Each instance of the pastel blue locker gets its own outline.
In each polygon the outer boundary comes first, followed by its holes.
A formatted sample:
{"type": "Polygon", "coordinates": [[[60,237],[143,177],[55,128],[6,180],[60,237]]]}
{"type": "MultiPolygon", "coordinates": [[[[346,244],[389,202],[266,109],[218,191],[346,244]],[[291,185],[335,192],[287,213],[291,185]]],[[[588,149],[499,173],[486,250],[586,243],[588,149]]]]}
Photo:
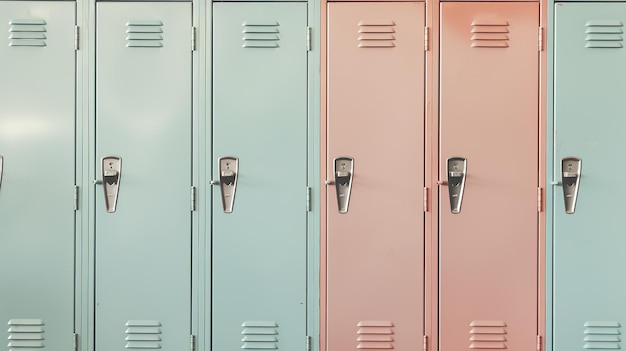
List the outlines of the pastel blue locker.
{"type": "Polygon", "coordinates": [[[626,97],[626,52],[623,41],[624,23],[626,19],[626,2],[559,2],[554,5],[554,40],[553,141],[552,248],[552,309],[550,322],[553,330],[552,349],[556,351],[621,349],[626,315],[626,302],[624,298],[626,257],[626,237],[623,227],[625,189],[619,180],[624,169],[623,162],[626,145],[626,106],[623,102],[626,97]]]}
{"type": "Polygon", "coordinates": [[[138,349],[180,350],[189,348],[191,329],[192,207],[191,203],[192,173],[192,50],[191,42],[192,8],[191,2],[97,2],[96,7],[96,78],[95,171],[98,176],[95,202],[95,351],[138,349]]]}
{"type": "Polygon", "coordinates": [[[213,4],[213,97],[212,152],[213,156],[212,265],[212,350],[264,349],[301,350],[305,348],[307,325],[307,129],[308,117],[307,64],[307,2],[224,2],[213,4]]]}
{"type": "Polygon", "coordinates": [[[3,350],[72,350],[74,327],[75,184],[76,56],[74,40],[76,5],[73,1],[0,1],[0,27],[3,33],[0,39],[0,319],[0,341],[3,350]]]}

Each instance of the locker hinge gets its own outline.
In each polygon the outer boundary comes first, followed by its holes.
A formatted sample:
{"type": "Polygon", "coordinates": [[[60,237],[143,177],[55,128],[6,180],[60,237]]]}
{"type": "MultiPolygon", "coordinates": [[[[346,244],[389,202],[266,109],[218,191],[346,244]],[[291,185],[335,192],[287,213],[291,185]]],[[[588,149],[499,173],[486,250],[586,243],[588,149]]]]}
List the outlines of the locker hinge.
{"type": "Polygon", "coordinates": [[[312,338],[310,336],[306,336],[306,351],[310,351],[312,348],[312,338]]]}
{"type": "Polygon", "coordinates": [[[73,333],[73,349],[74,351],[78,351],[78,335],[77,333],[73,333]]]}
{"type": "Polygon", "coordinates": [[[423,351],[428,351],[428,336],[424,335],[423,338],[423,351]]]}
{"type": "Polygon", "coordinates": [[[191,49],[192,51],[196,51],[196,43],[197,41],[196,36],[197,38],[196,31],[196,27],[192,27],[191,34],[191,49]]]}
{"type": "Polygon", "coordinates": [[[539,51],[543,51],[543,27],[539,27],[538,36],[538,49],[539,51]]]}
{"type": "Polygon", "coordinates": [[[424,212],[428,212],[428,203],[429,193],[429,189],[428,187],[424,187],[423,192],[423,208],[424,212]]]}
{"type": "Polygon", "coordinates": [[[75,51],[78,51],[79,49],[80,30],[80,27],[77,25],[75,25],[74,30],[74,41],[75,51]]]}
{"type": "Polygon", "coordinates": [[[195,339],[195,335],[190,335],[190,351],[195,351],[195,344],[196,346],[195,339]]]}
{"type": "Polygon", "coordinates": [[[312,205],[311,202],[312,202],[311,195],[311,187],[307,187],[306,192],[306,210],[307,212],[311,212],[312,205]]]}
{"type": "Polygon", "coordinates": [[[191,210],[192,212],[196,211],[196,188],[197,187],[193,186],[191,188],[191,210]]]}
{"type": "Polygon", "coordinates": [[[537,351],[541,351],[542,349],[542,337],[538,335],[537,336],[537,346],[536,344],[537,351]]]}
{"type": "Polygon", "coordinates": [[[430,34],[429,27],[425,27],[424,30],[424,49],[425,51],[429,51],[430,43],[430,34]]]}
{"type": "Polygon", "coordinates": [[[312,29],[309,25],[309,27],[307,27],[307,52],[310,51],[311,51],[312,43],[312,29]]]}
{"type": "Polygon", "coordinates": [[[79,209],[79,186],[75,185],[74,188],[74,211],[78,211],[79,209]]]}
{"type": "Polygon", "coordinates": [[[540,186],[537,190],[537,208],[538,212],[542,212],[543,198],[543,190],[540,186]]]}

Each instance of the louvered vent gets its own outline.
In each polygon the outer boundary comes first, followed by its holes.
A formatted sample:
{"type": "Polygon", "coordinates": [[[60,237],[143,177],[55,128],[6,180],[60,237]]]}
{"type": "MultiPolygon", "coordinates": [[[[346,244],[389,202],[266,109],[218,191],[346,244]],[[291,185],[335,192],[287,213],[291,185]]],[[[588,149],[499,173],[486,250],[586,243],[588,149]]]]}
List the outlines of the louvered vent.
{"type": "Polygon", "coordinates": [[[158,48],[163,47],[163,23],[158,20],[132,20],[127,22],[126,37],[126,46],[129,47],[158,48]]]}
{"type": "Polygon", "coordinates": [[[278,48],[280,39],[279,22],[249,22],[247,21],[242,24],[243,42],[242,47],[247,48],[278,48]]]}
{"type": "Polygon", "coordinates": [[[590,48],[623,48],[623,22],[616,20],[593,20],[586,23],[586,35],[585,37],[586,43],[585,47],[590,48]]]}
{"type": "Polygon", "coordinates": [[[496,20],[478,19],[472,22],[471,37],[471,47],[484,48],[505,48],[509,47],[509,35],[508,37],[509,29],[508,30],[509,24],[507,20],[496,20]]]}
{"type": "Polygon", "coordinates": [[[477,320],[470,323],[470,349],[506,349],[506,333],[507,335],[506,324],[504,321],[495,321],[477,320]]]}
{"type": "Polygon", "coordinates": [[[278,324],[273,321],[246,321],[242,323],[243,330],[241,334],[243,335],[242,340],[243,344],[242,349],[278,349],[278,324]]]}
{"type": "Polygon", "coordinates": [[[44,330],[43,328],[44,324],[42,319],[13,319],[8,322],[9,327],[8,332],[8,344],[9,350],[14,350],[36,348],[44,348],[44,330]]]}
{"type": "Polygon", "coordinates": [[[162,335],[161,326],[162,326],[160,322],[155,320],[130,320],[125,324],[126,328],[125,332],[126,336],[125,339],[126,343],[125,348],[130,349],[161,349],[161,333],[162,335]]]}
{"type": "Polygon", "coordinates": [[[358,48],[391,48],[395,47],[395,22],[387,20],[373,20],[367,21],[366,20],[358,22],[358,48]]]}
{"type": "Polygon", "coordinates": [[[41,47],[45,47],[47,38],[46,33],[47,32],[46,25],[46,21],[42,19],[14,19],[9,21],[9,46],[20,46],[41,47]]]}
{"type": "Polygon", "coordinates": [[[584,325],[584,349],[599,349],[603,350],[612,349],[621,349],[621,338],[620,323],[616,321],[587,321],[584,325]]]}
{"type": "Polygon", "coordinates": [[[357,340],[358,344],[357,349],[394,349],[393,339],[394,331],[393,329],[394,325],[391,321],[360,321],[357,325],[357,340]]]}

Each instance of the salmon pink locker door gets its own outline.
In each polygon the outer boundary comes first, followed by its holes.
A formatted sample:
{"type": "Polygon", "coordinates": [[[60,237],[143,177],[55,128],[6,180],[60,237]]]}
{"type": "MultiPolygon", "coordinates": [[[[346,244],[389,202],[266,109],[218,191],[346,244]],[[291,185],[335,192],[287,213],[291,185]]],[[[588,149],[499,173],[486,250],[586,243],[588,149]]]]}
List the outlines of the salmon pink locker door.
{"type": "Polygon", "coordinates": [[[495,349],[524,350],[536,349],[538,324],[538,233],[539,65],[539,2],[446,2],[441,5],[440,129],[440,164],[439,255],[439,339],[441,351],[495,349]]]}
{"type": "Polygon", "coordinates": [[[75,98],[76,70],[74,41],[75,3],[68,1],[0,1],[0,25],[3,33],[0,42],[0,280],[0,342],[5,350],[68,350],[72,348],[72,335],[74,331],[74,300],[75,214],[74,195],[75,183],[75,98]]]}
{"type": "Polygon", "coordinates": [[[553,319],[553,350],[574,350],[620,349],[624,347],[623,339],[626,310],[623,292],[626,282],[624,274],[626,241],[622,227],[625,189],[616,181],[624,168],[622,161],[626,143],[624,138],[626,107],[623,102],[626,90],[626,53],[623,40],[624,24],[626,20],[626,3],[565,2],[556,4],[555,15],[554,115],[553,202],[553,319]]]}
{"type": "Polygon", "coordinates": [[[333,2],[328,4],[327,143],[326,167],[327,171],[326,284],[325,328],[327,350],[387,349],[414,350],[422,347],[423,324],[424,236],[424,136],[425,4],[420,2],[333,2]]]}
{"type": "Polygon", "coordinates": [[[191,315],[191,207],[190,203],[192,132],[192,48],[189,40],[192,26],[191,2],[97,2],[96,67],[96,172],[100,184],[95,188],[95,350],[155,349],[168,350],[181,350],[189,347],[191,315]]]}
{"type": "Polygon", "coordinates": [[[304,350],[307,339],[307,171],[307,95],[307,2],[224,2],[213,5],[213,165],[212,288],[212,350],[304,350]]]}

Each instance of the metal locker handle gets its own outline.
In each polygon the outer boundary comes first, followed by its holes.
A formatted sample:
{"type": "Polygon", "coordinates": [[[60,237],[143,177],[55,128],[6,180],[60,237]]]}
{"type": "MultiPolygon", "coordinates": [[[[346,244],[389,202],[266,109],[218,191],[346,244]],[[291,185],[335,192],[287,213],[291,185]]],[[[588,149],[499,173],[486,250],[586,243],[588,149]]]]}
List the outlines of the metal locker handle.
{"type": "Polygon", "coordinates": [[[1,187],[2,182],[3,168],[3,158],[4,158],[1,154],[0,156],[0,189],[1,187]]]}
{"type": "Polygon", "coordinates": [[[104,193],[106,211],[113,214],[116,210],[118,196],[121,177],[121,157],[117,156],[106,156],[101,159],[102,182],[104,193]]]}
{"type": "Polygon", "coordinates": [[[447,159],[447,172],[449,195],[451,209],[451,213],[455,214],[459,214],[461,211],[467,168],[467,160],[463,157],[452,157],[447,159]]]}
{"type": "Polygon", "coordinates": [[[566,157],[561,160],[562,182],[563,191],[565,207],[566,214],[574,214],[577,200],[582,166],[582,159],[575,157],[566,157]]]}
{"type": "Polygon", "coordinates": [[[220,157],[218,161],[219,179],[224,213],[232,213],[233,209],[236,190],[238,175],[238,158],[231,156],[220,157]]]}
{"type": "Polygon", "coordinates": [[[334,161],[335,186],[338,204],[338,213],[344,214],[348,212],[351,192],[353,174],[354,172],[354,159],[351,157],[337,157],[334,161]]]}

